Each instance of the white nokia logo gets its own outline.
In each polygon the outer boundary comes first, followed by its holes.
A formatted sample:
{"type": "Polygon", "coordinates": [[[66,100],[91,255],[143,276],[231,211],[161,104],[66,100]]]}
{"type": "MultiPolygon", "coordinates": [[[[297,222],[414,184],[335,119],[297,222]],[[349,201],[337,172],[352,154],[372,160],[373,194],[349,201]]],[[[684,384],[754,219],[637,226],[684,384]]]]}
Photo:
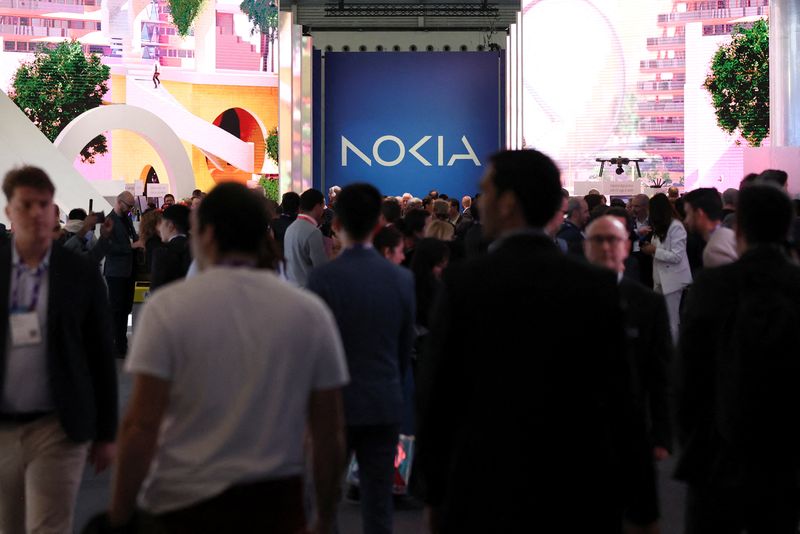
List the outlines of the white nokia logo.
{"type": "MultiPolygon", "coordinates": [[[[384,135],[375,141],[372,148],[373,159],[380,165],[390,167],[398,165],[405,159],[406,151],[405,145],[401,139],[392,135],[384,135]],[[399,152],[398,156],[390,161],[384,160],[379,153],[381,145],[386,142],[391,142],[397,145],[399,152]]],[[[348,166],[348,150],[353,152],[356,156],[371,167],[372,161],[367,155],[344,136],[341,136],[341,165],[344,167],[348,166]]],[[[466,152],[462,154],[452,154],[446,166],[452,166],[457,160],[471,160],[475,166],[482,166],[469,142],[465,135],[461,139],[466,152]]],[[[408,153],[425,166],[432,166],[431,162],[419,154],[418,150],[430,140],[432,136],[426,135],[408,149],[408,153]]],[[[437,136],[438,142],[438,166],[443,167],[445,158],[444,149],[444,136],[437,136]]]]}

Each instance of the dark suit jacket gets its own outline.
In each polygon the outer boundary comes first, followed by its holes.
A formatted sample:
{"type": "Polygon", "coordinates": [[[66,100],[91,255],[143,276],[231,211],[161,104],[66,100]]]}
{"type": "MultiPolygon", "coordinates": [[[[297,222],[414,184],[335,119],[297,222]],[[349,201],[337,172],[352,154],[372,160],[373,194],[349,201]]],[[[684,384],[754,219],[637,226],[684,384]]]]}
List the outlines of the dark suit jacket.
{"type": "Polygon", "coordinates": [[[568,220],[565,220],[557,234],[557,238],[562,239],[567,242],[568,248],[568,252],[583,257],[584,255],[583,246],[583,242],[585,238],[581,230],[575,224],[568,220]]]}
{"type": "Polygon", "coordinates": [[[800,361],[797,351],[800,346],[800,267],[790,261],[782,247],[763,246],[746,252],[738,262],[700,272],[688,296],[679,344],[676,418],[678,435],[683,452],[675,476],[692,484],[716,487],[739,487],[751,484],[798,487],[800,478],[800,361]]]}
{"type": "Polygon", "coordinates": [[[289,225],[296,220],[297,214],[290,215],[282,214],[281,216],[276,218],[271,222],[274,238],[281,247],[282,251],[285,233],[289,225]]]}
{"type": "Polygon", "coordinates": [[[432,318],[431,356],[421,370],[423,387],[418,435],[418,471],[423,477],[426,502],[441,509],[443,533],[480,533],[579,532],[620,532],[623,508],[634,522],[647,523],[658,517],[652,453],[647,444],[643,418],[633,397],[618,291],[615,276],[561,253],[550,238],[543,234],[510,236],[486,256],[454,266],[445,275],[445,285],[432,318]],[[576,303],[580,303],[581,318],[575,318],[576,303]]]}
{"type": "Polygon", "coordinates": [[[106,216],[114,221],[113,231],[109,239],[109,245],[104,267],[104,275],[107,277],[115,277],[128,278],[132,276],[134,260],[131,244],[131,240],[138,239],[128,218],[119,217],[113,210],[106,216]]]}
{"type": "Polygon", "coordinates": [[[189,242],[187,236],[179,236],[153,251],[153,256],[152,269],[150,278],[151,282],[151,291],[159,287],[181,278],[185,277],[192,260],[189,248],[189,242]]]}
{"type": "Polygon", "coordinates": [[[346,355],[350,380],[343,392],[346,422],[348,426],[397,424],[403,416],[403,380],[408,369],[413,342],[415,313],[413,276],[410,271],[394,265],[379,255],[374,249],[354,248],[343,251],[341,256],[327,264],[312,271],[307,288],[318,294],[328,305],[336,318],[346,355]]]}
{"type": "Polygon", "coordinates": [[[643,286],[639,282],[623,278],[619,285],[623,310],[625,314],[628,338],[631,343],[636,391],[647,416],[648,429],[653,444],[672,451],[672,435],[670,413],[670,400],[668,378],[668,370],[673,350],[669,321],[665,303],[663,296],[643,286]]]}
{"type": "MultiPolygon", "coordinates": [[[[96,264],[54,244],[51,253],[49,273],[47,344],[47,353],[51,392],[62,427],[69,438],[77,441],[114,441],[117,425],[117,381],[110,322],[110,313],[105,286],[96,264]]],[[[5,241],[0,244],[0,304],[0,379],[0,388],[2,388],[6,357],[6,340],[9,333],[8,303],[11,278],[11,241],[5,241]]]]}

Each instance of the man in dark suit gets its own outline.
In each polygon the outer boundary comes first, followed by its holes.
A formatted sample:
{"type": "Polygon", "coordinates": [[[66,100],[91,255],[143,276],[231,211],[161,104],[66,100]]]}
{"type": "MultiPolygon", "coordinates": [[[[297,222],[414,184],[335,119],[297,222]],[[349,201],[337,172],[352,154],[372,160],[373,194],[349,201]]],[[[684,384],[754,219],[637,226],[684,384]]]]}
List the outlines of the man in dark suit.
{"type": "Polygon", "coordinates": [[[689,534],[711,532],[723,534],[746,532],[797,533],[800,490],[800,362],[796,351],[800,343],[800,268],[786,255],[784,246],[794,217],[791,202],[783,190],[771,184],[752,184],[740,191],[736,231],[740,260],[699,274],[689,294],[679,343],[677,413],[677,426],[682,452],[675,475],[689,484],[685,531],[689,534]]]}
{"type": "Polygon", "coordinates": [[[162,219],[158,227],[158,231],[165,246],[159,248],[154,251],[151,278],[151,291],[171,282],[185,277],[192,260],[187,233],[188,235],[190,209],[182,205],[172,205],[163,211],[162,219]]]}
{"type": "Polygon", "coordinates": [[[128,350],[127,331],[128,317],[132,309],[135,280],[133,271],[134,257],[133,246],[143,246],[137,242],[138,238],[128,214],[134,206],[134,197],[130,192],[124,191],[117,196],[114,208],[108,217],[113,220],[113,231],[109,239],[109,244],[104,266],[104,274],[108,288],[108,294],[112,312],[112,327],[115,349],[118,357],[124,357],[128,350]]]}
{"type": "Polygon", "coordinates": [[[283,251],[283,243],[286,230],[296,219],[299,211],[300,203],[300,196],[294,192],[286,192],[282,197],[282,201],[281,206],[282,212],[280,216],[273,220],[271,224],[273,232],[274,238],[283,251]]]}
{"type": "Polygon", "coordinates": [[[584,237],[583,230],[589,219],[589,211],[587,202],[582,197],[573,197],[568,200],[566,217],[556,237],[566,241],[569,253],[580,256],[583,256],[583,245],[584,237]]]}
{"type": "Polygon", "coordinates": [[[378,223],[382,196],[373,186],[366,184],[353,184],[342,189],[337,198],[337,217],[334,221],[334,230],[342,237],[345,248],[339,258],[312,271],[307,288],[318,294],[330,307],[336,319],[344,346],[351,382],[344,388],[345,419],[347,430],[348,450],[355,453],[358,462],[361,491],[362,520],[365,534],[392,533],[392,490],[394,475],[394,461],[404,404],[403,393],[404,376],[409,370],[415,320],[414,283],[410,272],[389,262],[374,250],[370,244],[371,236],[378,223]]]}
{"type": "Polygon", "coordinates": [[[113,355],[108,304],[104,285],[96,264],[67,250],[52,240],[54,186],[42,169],[24,167],[8,172],[2,186],[8,202],[6,212],[14,227],[13,239],[0,242],[0,302],[6,303],[0,308],[0,438],[0,531],[9,533],[28,532],[72,532],[73,509],[87,455],[98,471],[106,468],[112,460],[117,418],[116,370],[113,355]]]}
{"type": "Polygon", "coordinates": [[[427,385],[422,397],[418,443],[419,472],[423,475],[432,532],[438,533],[621,532],[624,516],[635,525],[650,525],[658,519],[652,455],[647,445],[643,417],[634,401],[624,343],[623,325],[615,275],[562,254],[543,230],[561,204],[561,186],[558,169],[546,155],[530,150],[494,154],[482,183],[481,212],[485,233],[494,240],[487,255],[450,268],[446,276],[431,329],[431,357],[422,372],[427,385]],[[572,318],[578,301],[587,318],[577,336],[572,318]]]}
{"type": "Polygon", "coordinates": [[[585,255],[590,263],[607,268],[617,273],[622,307],[625,317],[626,332],[631,350],[635,390],[647,417],[649,435],[655,459],[662,460],[668,458],[672,449],[672,436],[669,405],[669,392],[667,372],[673,349],[666,305],[663,296],[644,286],[636,280],[623,276],[630,249],[629,233],[625,224],[616,216],[603,216],[590,223],[586,230],[585,255]]]}

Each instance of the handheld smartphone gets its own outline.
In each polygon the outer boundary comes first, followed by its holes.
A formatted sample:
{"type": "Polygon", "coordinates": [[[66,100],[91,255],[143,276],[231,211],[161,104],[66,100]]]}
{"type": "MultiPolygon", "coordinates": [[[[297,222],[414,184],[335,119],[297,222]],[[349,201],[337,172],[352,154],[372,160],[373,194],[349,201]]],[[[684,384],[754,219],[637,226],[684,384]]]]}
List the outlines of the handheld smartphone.
{"type": "Polygon", "coordinates": [[[93,199],[89,199],[89,206],[88,213],[92,213],[93,207],[93,199]]]}
{"type": "Polygon", "coordinates": [[[102,224],[105,220],[105,215],[103,211],[93,214],[96,216],[96,221],[98,224],[102,224]]]}

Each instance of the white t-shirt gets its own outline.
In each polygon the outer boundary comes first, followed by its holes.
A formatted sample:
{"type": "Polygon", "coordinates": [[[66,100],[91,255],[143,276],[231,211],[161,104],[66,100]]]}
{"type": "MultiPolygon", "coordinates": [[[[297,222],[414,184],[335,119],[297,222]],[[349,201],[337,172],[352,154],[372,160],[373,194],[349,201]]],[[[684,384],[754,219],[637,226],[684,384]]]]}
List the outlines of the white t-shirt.
{"type": "Polygon", "coordinates": [[[149,298],[136,329],[126,371],[154,376],[171,382],[169,402],[160,431],[157,451],[139,496],[140,507],[154,514],[185,507],[218,494],[232,485],[248,481],[280,478],[302,474],[304,467],[303,440],[311,391],[343,386],[349,380],[344,353],[334,318],[321,299],[282,281],[269,271],[229,267],[215,267],[192,278],[164,288],[149,298]]]}

